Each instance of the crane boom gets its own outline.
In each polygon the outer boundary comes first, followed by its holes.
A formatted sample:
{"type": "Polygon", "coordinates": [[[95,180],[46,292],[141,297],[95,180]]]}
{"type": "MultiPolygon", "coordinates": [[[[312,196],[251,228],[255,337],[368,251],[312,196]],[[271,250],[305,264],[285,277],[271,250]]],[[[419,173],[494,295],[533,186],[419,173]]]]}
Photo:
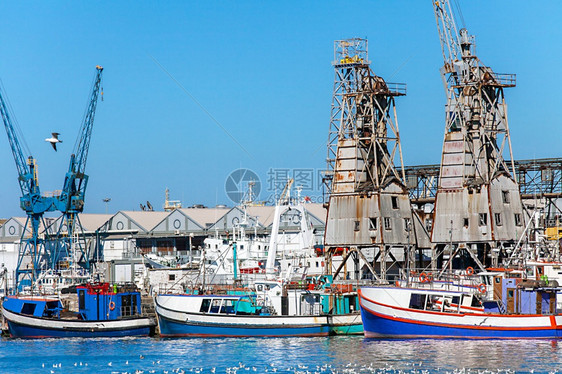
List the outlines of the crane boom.
{"type": "Polygon", "coordinates": [[[67,257],[89,270],[90,266],[90,256],[87,252],[84,239],[82,241],[76,229],[81,229],[79,215],[83,210],[88,177],[85,173],[86,162],[90,143],[96,108],[101,89],[103,67],[97,65],[93,85],[84,118],[78,136],[74,151],[71,155],[68,170],[66,174],[63,189],[57,203],[57,208],[63,215],[63,223],[59,225],[57,236],[58,240],[50,261],[53,265],[62,258],[67,257]],[[66,226],[66,235],[62,230],[66,226]]]}
{"type": "Polygon", "coordinates": [[[65,181],[60,199],[65,203],[59,209],[64,213],[69,212],[78,213],[83,211],[84,200],[88,177],[85,173],[86,164],[89,148],[97,103],[100,95],[103,67],[97,65],[94,82],[89,102],[82,125],[80,130],[75,148],[70,160],[68,171],[65,177],[65,181]]]}
{"type": "Polygon", "coordinates": [[[32,168],[34,167],[34,162],[32,156],[25,157],[16,132],[4,98],[0,91],[0,112],[7,134],[12,153],[15,161],[18,174],[18,180],[22,194],[22,196],[28,196],[33,193],[39,195],[39,186],[34,182],[36,182],[32,168]]]}
{"type": "Polygon", "coordinates": [[[449,2],[441,0],[434,0],[434,11],[445,65],[452,69],[453,61],[461,59],[460,46],[457,29],[452,10],[449,2]]]}

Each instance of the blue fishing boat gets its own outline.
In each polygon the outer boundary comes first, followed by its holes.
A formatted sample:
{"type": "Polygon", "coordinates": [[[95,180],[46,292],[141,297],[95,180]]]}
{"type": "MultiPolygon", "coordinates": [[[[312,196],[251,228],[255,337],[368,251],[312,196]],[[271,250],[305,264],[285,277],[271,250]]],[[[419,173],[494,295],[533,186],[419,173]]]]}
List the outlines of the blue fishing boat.
{"type": "Polygon", "coordinates": [[[366,337],[389,338],[473,338],[480,339],[529,338],[562,338],[562,316],[556,312],[556,294],[561,290],[557,287],[549,287],[537,281],[530,281],[519,278],[504,278],[499,275],[494,278],[493,291],[495,297],[490,300],[480,300],[480,296],[486,295],[485,290],[480,290],[480,294],[427,288],[407,288],[387,286],[373,287],[362,287],[359,291],[361,314],[366,337]]]}
{"type": "Polygon", "coordinates": [[[26,338],[95,337],[147,336],[154,332],[155,321],[141,314],[141,302],[140,293],[135,289],[124,287],[120,288],[116,286],[112,287],[107,283],[100,284],[87,284],[76,288],[78,299],[78,313],[66,311],[60,300],[54,297],[22,296],[9,296],[4,299],[2,306],[2,313],[8,325],[9,332],[12,337],[26,338]]]}

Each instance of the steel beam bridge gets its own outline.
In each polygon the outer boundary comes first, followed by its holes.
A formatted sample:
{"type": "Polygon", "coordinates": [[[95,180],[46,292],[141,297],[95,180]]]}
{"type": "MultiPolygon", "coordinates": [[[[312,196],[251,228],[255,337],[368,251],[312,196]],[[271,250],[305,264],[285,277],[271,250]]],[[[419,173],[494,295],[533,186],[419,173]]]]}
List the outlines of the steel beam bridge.
{"type": "MultiPolygon", "coordinates": [[[[545,158],[547,159],[524,160],[514,161],[516,178],[523,199],[538,198],[554,199],[558,198],[562,198],[562,158],[545,158]]],[[[440,164],[432,165],[406,166],[404,168],[411,201],[416,204],[431,203],[434,201],[438,185],[440,164]]],[[[505,161],[509,164],[511,161],[505,161]]]]}

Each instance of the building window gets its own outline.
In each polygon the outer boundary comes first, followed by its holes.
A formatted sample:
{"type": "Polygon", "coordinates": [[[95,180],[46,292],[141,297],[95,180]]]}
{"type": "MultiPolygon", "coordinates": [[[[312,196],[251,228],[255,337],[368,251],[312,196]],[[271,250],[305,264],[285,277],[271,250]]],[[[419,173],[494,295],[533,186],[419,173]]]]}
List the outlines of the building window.
{"type": "Polygon", "coordinates": [[[487,226],[487,213],[480,213],[479,216],[479,226],[487,226]]]}
{"type": "Polygon", "coordinates": [[[510,200],[510,198],[509,191],[505,190],[503,190],[502,193],[502,200],[504,204],[509,204],[510,200]]]}
{"type": "Polygon", "coordinates": [[[502,226],[503,222],[502,224],[501,213],[496,213],[494,214],[495,218],[495,222],[497,226],[502,226]]]}
{"type": "Polygon", "coordinates": [[[411,229],[411,222],[410,218],[404,218],[404,227],[406,231],[410,231],[411,229]]]}
{"type": "Polygon", "coordinates": [[[429,218],[425,220],[425,227],[427,231],[427,232],[431,232],[432,228],[432,220],[433,219],[429,218]]]}
{"type": "Polygon", "coordinates": [[[354,221],[354,231],[359,231],[360,229],[360,221],[354,221]]]}
{"type": "Polygon", "coordinates": [[[469,226],[469,218],[464,218],[463,220],[463,224],[464,228],[468,228],[469,226]]]}
{"type": "Polygon", "coordinates": [[[515,225],[518,226],[522,226],[522,223],[521,214],[517,213],[516,212],[514,216],[515,218],[515,225]]]}
{"type": "Polygon", "coordinates": [[[398,197],[396,196],[391,196],[392,208],[393,209],[398,209],[398,197]]]}
{"type": "Polygon", "coordinates": [[[391,230],[391,221],[390,217],[384,217],[384,229],[387,230],[391,230]]]}
{"type": "Polygon", "coordinates": [[[369,230],[376,230],[377,228],[377,217],[373,217],[369,218],[369,230]]]}

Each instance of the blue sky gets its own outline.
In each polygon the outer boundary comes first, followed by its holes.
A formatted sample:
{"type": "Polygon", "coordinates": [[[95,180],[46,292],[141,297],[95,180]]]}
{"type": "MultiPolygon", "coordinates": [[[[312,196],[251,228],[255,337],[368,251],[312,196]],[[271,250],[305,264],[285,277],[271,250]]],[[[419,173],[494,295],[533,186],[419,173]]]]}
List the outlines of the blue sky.
{"type": "MultiPolygon", "coordinates": [[[[266,190],[269,169],[324,169],[334,74],[332,66],[334,40],[353,37],[368,37],[373,71],[390,82],[407,82],[408,96],[396,99],[405,165],[439,163],[444,126],[444,94],[439,73],[442,57],[430,0],[365,1],[281,1],[179,1],[1,2],[0,76],[24,137],[39,165],[40,184],[43,191],[60,189],[87,101],[96,63],[104,66],[104,102],[99,102],[87,166],[90,177],[85,212],[105,213],[103,198],[110,197],[109,212],[137,209],[148,200],[158,209],[163,205],[165,187],[184,204],[233,205],[224,192],[225,181],[231,171],[243,167],[257,172],[266,190]],[[53,131],[60,131],[63,142],[56,154],[44,140],[53,131]],[[165,73],[155,59],[221,124],[215,123],[204,110],[165,73]],[[221,126],[237,140],[232,141],[221,126]]],[[[562,29],[559,25],[562,3],[555,1],[459,1],[469,33],[476,35],[478,56],[498,73],[517,73],[517,87],[506,91],[515,159],[560,157],[559,144],[561,138],[560,113],[562,78],[560,72],[562,29]]],[[[5,133],[0,134],[1,175],[0,218],[21,215],[16,170],[5,133]]],[[[262,200],[272,191],[262,191],[262,200]]]]}

